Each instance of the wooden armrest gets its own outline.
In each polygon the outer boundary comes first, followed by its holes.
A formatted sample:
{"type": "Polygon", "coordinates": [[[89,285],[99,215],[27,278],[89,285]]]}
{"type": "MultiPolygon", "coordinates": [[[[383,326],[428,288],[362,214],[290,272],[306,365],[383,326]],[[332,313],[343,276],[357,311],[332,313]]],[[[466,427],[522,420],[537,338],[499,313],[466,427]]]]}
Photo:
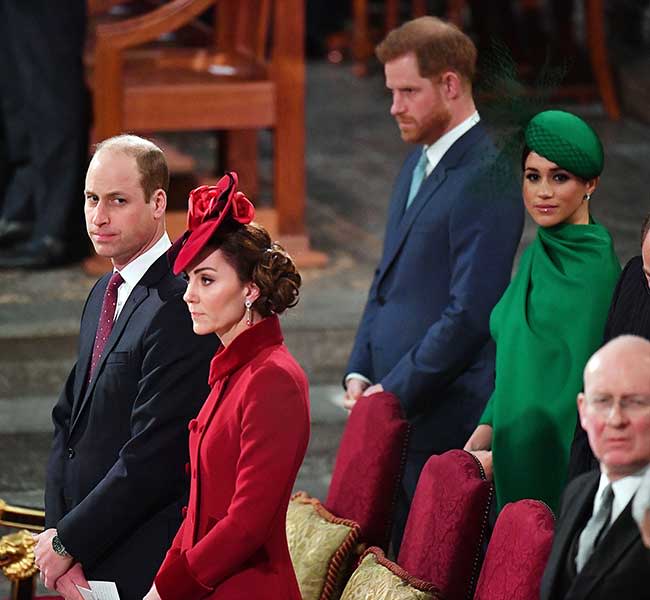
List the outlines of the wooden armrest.
{"type": "Polygon", "coordinates": [[[45,512],[39,509],[27,508],[9,505],[0,498],[0,525],[15,528],[21,528],[39,532],[43,530],[45,522],[45,512]]]}
{"type": "Polygon", "coordinates": [[[87,15],[92,17],[98,15],[108,12],[119,0],[87,0],[86,5],[87,11],[87,15]]]}
{"type": "Polygon", "coordinates": [[[175,31],[199,15],[218,0],[173,0],[144,15],[128,18],[117,22],[98,25],[96,29],[96,35],[97,45],[107,45],[117,50],[121,50],[152,41],[165,34],[175,31]]]}

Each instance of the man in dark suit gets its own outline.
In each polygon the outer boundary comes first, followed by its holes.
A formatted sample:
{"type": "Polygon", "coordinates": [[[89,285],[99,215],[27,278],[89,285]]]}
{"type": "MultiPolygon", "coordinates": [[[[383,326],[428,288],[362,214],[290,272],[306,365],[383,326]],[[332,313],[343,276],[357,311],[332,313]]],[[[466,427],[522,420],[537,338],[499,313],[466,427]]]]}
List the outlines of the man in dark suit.
{"type": "Polygon", "coordinates": [[[429,456],[462,446],[477,422],[493,388],[495,350],[488,329],[489,314],[509,282],[513,259],[523,227],[523,207],[518,184],[509,170],[497,162],[497,152],[480,121],[471,92],[477,52],[471,40],[457,28],[432,16],[412,20],[389,34],[376,50],[385,70],[386,84],[392,94],[391,114],[395,117],[404,141],[418,145],[404,163],[393,189],[382,257],[373,280],[348,364],[344,404],[350,410],[360,395],[385,390],[397,395],[412,426],[408,457],[397,509],[394,543],[397,549],[420,471],[429,456]]]}
{"type": "Polygon", "coordinates": [[[115,270],[98,281],[88,297],[81,320],[78,360],[53,411],[54,438],[47,470],[46,495],[46,531],[38,536],[36,558],[46,585],[72,598],[79,597],[73,585],[91,579],[116,581],[122,600],[143,598],[180,524],[187,485],[186,471],[188,423],[198,412],[209,391],[207,383],[209,363],[219,343],[215,336],[196,336],[183,298],[185,282],[171,273],[170,241],[165,230],[166,190],[170,179],[163,153],[153,143],[135,136],[118,136],[100,144],[89,166],[85,189],[85,216],[88,233],[99,256],[110,257],[115,270]]]}
{"type": "Polygon", "coordinates": [[[81,257],[87,253],[87,240],[83,234],[83,221],[77,207],[82,196],[84,175],[87,166],[90,105],[84,77],[83,54],[86,26],[86,0],[66,0],[62,2],[47,0],[30,0],[26,2],[0,0],[0,127],[3,131],[4,143],[0,151],[0,171],[6,171],[5,187],[0,186],[0,268],[46,268],[81,257]]]}
{"type": "Polygon", "coordinates": [[[648,575],[650,571],[650,550],[643,545],[639,527],[632,517],[633,499],[650,464],[650,342],[640,337],[626,335],[615,338],[593,355],[585,368],[583,393],[578,395],[578,407],[581,424],[587,432],[590,445],[600,464],[600,469],[581,475],[570,483],[564,494],[552,549],[541,586],[541,600],[592,600],[618,598],[629,600],[649,598],[648,575]]]}

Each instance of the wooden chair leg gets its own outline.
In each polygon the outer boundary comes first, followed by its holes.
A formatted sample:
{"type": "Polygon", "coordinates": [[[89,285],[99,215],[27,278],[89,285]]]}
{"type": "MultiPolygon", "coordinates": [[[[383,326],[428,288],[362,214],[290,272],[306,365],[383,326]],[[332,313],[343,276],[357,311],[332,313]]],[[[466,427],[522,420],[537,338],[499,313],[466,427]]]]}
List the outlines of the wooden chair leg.
{"type": "Polygon", "coordinates": [[[239,179],[239,187],[253,202],[259,194],[257,130],[230,130],[222,132],[219,137],[219,173],[229,170],[233,170],[237,172],[239,179]]]}
{"type": "Polygon", "coordinates": [[[416,18],[427,15],[427,5],[426,0],[412,0],[412,14],[413,18],[416,18]]]}
{"type": "Polygon", "coordinates": [[[586,37],[592,67],[604,108],[610,119],[617,120],[621,117],[620,107],[617,98],[607,52],[604,25],[604,13],[603,0],[585,0],[585,11],[587,32],[586,37]]]}
{"type": "Polygon", "coordinates": [[[301,235],[305,233],[305,149],[304,127],[300,118],[304,119],[304,109],[299,108],[296,101],[293,107],[293,115],[285,119],[279,117],[274,136],[274,184],[273,205],[277,213],[278,228],[280,234],[294,235],[301,235]]]}
{"type": "Polygon", "coordinates": [[[398,26],[400,19],[400,4],[399,0],[385,0],[385,32],[387,33],[394,29],[398,26]]]}
{"type": "Polygon", "coordinates": [[[466,0],[448,0],[447,5],[447,18],[450,22],[454,24],[460,28],[462,28],[463,24],[463,15],[466,4],[466,0]]]}
{"type": "Polygon", "coordinates": [[[352,42],[353,70],[356,75],[360,77],[367,75],[368,71],[369,49],[370,45],[369,34],[368,0],[353,0],[352,10],[353,14],[353,29],[352,42]]]}
{"type": "MultiPolygon", "coordinates": [[[[285,58],[275,74],[277,84],[276,103],[276,112],[277,118],[274,133],[274,162],[273,205],[277,213],[279,234],[301,235],[305,233],[305,68],[302,58],[303,49],[299,45],[304,35],[302,13],[301,18],[294,19],[295,26],[289,34],[276,44],[276,52],[285,58]]],[[[304,12],[304,2],[300,0],[282,0],[286,9],[300,13],[304,12]]]]}
{"type": "Polygon", "coordinates": [[[21,580],[17,582],[13,582],[11,586],[11,591],[10,600],[31,600],[34,598],[36,583],[36,576],[30,578],[21,580]]]}

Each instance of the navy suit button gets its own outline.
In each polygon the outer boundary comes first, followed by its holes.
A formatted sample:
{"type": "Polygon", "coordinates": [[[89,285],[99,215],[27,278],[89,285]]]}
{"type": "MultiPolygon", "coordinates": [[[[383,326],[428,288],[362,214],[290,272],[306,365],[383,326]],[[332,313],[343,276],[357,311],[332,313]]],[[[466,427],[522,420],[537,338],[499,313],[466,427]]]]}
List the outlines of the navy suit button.
{"type": "Polygon", "coordinates": [[[378,295],[377,297],[377,301],[380,306],[383,306],[385,303],[386,302],[384,297],[382,295],[378,295]]]}
{"type": "Polygon", "coordinates": [[[73,448],[68,448],[67,450],[68,458],[71,459],[75,456],[75,452],[73,448]]]}

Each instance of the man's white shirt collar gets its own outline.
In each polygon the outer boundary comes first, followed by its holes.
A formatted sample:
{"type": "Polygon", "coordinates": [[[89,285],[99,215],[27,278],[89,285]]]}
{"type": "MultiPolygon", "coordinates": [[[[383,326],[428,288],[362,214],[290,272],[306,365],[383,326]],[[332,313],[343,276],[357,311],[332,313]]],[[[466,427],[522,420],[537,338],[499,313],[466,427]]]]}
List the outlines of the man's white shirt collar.
{"type": "MultiPolygon", "coordinates": [[[[614,493],[614,498],[612,506],[612,513],[610,523],[613,523],[623,511],[639,488],[643,477],[648,467],[644,468],[633,474],[612,482],[612,489],[614,493]]],[[[602,502],[602,493],[605,487],[611,482],[605,473],[601,473],[598,489],[594,498],[593,514],[595,514],[602,502]]]]}
{"type": "Polygon", "coordinates": [[[470,129],[480,121],[479,113],[476,110],[472,115],[442,136],[432,144],[423,148],[427,156],[427,164],[425,170],[427,177],[431,173],[451,146],[470,129]]]}
{"type": "Polygon", "coordinates": [[[165,232],[161,238],[150,248],[142,254],[134,259],[119,271],[124,281],[118,289],[118,294],[114,320],[117,319],[123,307],[132,291],[149,269],[172,245],[168,234],[165,232]]]}

